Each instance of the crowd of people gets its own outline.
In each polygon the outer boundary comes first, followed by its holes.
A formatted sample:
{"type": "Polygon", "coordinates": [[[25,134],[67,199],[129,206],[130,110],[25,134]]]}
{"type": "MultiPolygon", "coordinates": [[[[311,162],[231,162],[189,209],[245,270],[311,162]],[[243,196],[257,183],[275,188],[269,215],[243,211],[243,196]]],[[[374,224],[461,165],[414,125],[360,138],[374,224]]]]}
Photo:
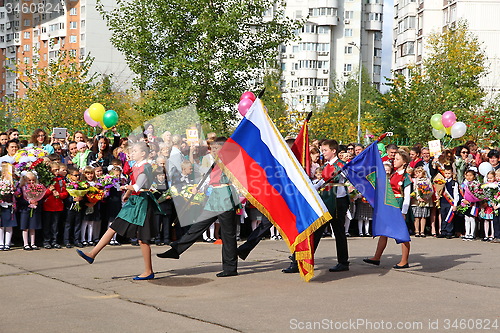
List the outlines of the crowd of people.
{"type": "MultiPolygon", "coordinates": [[[[16,154],[19,149],[38,149],[44,151],[43,162],[49,167],[53,180],[38,200],[27,199],[25,192],[28,184],[38,184],[40,175],[32,170],[25,170],[19,174],[13,173],[13,195],[3,194],[0,201],[0,250],[9,251],[12,246],[12,238],[22,240],[22,249],[28,251],[41,249],[82,247],[95,245],[118,215],[125,200],[126,186],[130,184],[134,162],[132,147],[139,142],[147,146],[145,160],[151,165],[152,179],[151,189],[164,213],[150,216],[155,222],[151,242],[160,246],[181,238],[189,227],[181,227],[176,218],[176,207],[165,193],[173,185],[197,184],[214,162],[214,156],[211,152],[211,144],[216,138],[215,132],[208,134],[207,138],[195,144],[189,144],[185,136],[166,132],[156,137],[153,125],[147,124],[143,133],[122,137],[114,127],[90,138],[84,132],[76,131],[59,140],[42,129],[35,130],[27,141],[15,128],[0,134],[2,173],[6,164],[16,165],[16,154]],[[85,195],[78,191],[89,187],[97,189],[99,195],[85,195]]],[[[498,184],[500,180],[499,152],[495,149],[478,147],[473,141],[444,151],[431,157],[429,148],[417,145],[409,149],[390,144],[386,146],[379,143],[379,150],[396,197],[400,202],[410,233],[416,237],[461,238],[465,240],[480,239],[484,241],[500,242],[500,224],[498,214],[500,203],[498,184]],[[481,162],[488,162],[492,168],[485,176],[478,173],[481,162]]],[[[353,186],[346,186],[344,195],[347,199],[343,227],[346,236],[371,237],[372,207],[353,186]]],[[[310,148],[311,168],[308,172],[313,184],[321,186],[328,162],[324,147],[332,144],[327,140],[312,140],[310,148]]],[[[248,202],[240,216],[249,232],[256,229],[267,218],[248,202]]],[[[347,163],[364,150],[362,144],[332,145],[340,162],[347,163]]],[[[216,221],[203,235],[203,241],[214,242],[219,238],[219,225],[216,221]]],[[[106,241],[112,246],[126,241],[138,246],[137,237],[117,238],[115,233],[106,241]]],[[[269,223],[268,237],[277,240],[282,238],[278,231],[269,223]]],[[[323,237],[331,235],[333,230],[332,224],[327,224],[323,232],[323,237]]],[[[403,258],[399,266],[407,264],[403,258]]],[[[376,256],[368,261],[377,262],[376,256]]],[[[240,232],[238,223],[238,240],[240,232]]]]}
{"type": "MultiPolygon", "coordinates": [[[[406,216],[406,220],[410,234],[416,237],[459,238],[466,240],[480,239],[484,241],[500,242],[500,223],[499,219],[500,195],[498,186],[500,178],[499,150],[489,147],[479,148],[475,142],[471,141],[452,149],[445,149],[431,157],[430,149],[419,144],[409,148],[400,148],[393,144],[384,145],[379,142],[379,150],[388,176],[391,180],[396,197],[401,196],[404,200],[402,208],[406,216]],[[393,180],[397,173],[394,164],[397,153],[403,159],[402,178],[393,180]],[[486,174],[479,173],[479,166],[485,164],[486,174]]],[[[373,210],[367,202],[351,185],[348,189],[351,202],[345,220],[345,231],[347,235],[371,236],[370,232],[373,210]],[[357,225],[352,225],[351,221],[357,221],[357,225]]],[[[315,183],[322,179],[322,157],[317,146],[321,146],[321,142],[314,141],[310,151],[312,160],[311,177],[315,183]]],[[[348,162],[360,153],[365,148],[359,144],[339,145],[338,159],[348,162]]]]}

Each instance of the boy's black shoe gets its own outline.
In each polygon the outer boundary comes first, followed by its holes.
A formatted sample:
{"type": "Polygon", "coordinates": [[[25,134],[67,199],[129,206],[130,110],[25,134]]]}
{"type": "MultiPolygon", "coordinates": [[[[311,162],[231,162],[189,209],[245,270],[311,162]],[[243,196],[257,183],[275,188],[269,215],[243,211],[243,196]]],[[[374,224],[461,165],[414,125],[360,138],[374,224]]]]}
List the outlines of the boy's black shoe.
{"type": "Polygon", "coordinates": [[[162,253],[157,254],[157,257],[162,258],[168,258],[175,259],[179,259],[180,255],[179,254],[175,248],[170,248],[170,249],[162,253]]]}

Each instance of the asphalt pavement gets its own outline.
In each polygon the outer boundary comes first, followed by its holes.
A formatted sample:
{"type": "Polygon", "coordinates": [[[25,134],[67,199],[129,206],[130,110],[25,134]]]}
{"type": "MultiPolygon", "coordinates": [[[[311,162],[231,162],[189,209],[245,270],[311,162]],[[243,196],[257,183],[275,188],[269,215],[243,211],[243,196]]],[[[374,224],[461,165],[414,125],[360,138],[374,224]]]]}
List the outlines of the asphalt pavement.
{"type": "MultiPolygon", "coordinates": [[[[342,332],[500,332],[500,244],[454,239],[416,238],[411,243],[410,268],[403,270],[391,269],[400,260],[400,246],[390,241],[379,267],[363,263],[362,259],[373,254],[377,241],[371,238],[349,238],[350,272],[330,273],[328,269],[336,264],[335,240],[328,238],[322,240],[316,254],[315,277],[307,284],[296,274],[284,274],[280,270],[288,266],[288,249],[283,241],[263,240],[245,261],[239,261],[239,276],[222,278],[214,277],[221,269],[221,245],[197,242],[177,260],[153,258],[156,279],[148,281],[133,281],[132,277],[142,272],[143,264],[139,248],[129,245],[106,247],[91,266],[82,260],[73,249],[60,249],[25,251],[20,248],[0,252],[0,333],[37,332],[311,332],[329,331],[342,332]]],[[[169,248],[152,245],[153,255],[169,248]]]]}

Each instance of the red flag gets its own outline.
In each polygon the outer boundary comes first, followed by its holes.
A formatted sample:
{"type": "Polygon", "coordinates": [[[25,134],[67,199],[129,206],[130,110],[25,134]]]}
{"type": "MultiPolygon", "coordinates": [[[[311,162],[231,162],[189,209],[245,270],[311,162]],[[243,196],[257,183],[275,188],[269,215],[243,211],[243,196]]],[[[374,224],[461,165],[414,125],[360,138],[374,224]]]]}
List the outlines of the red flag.
{"type": "MultiPolygon", "coordinates": [[[[312,277],[314,265],[314,234],[311,234],[308,238],[304,239],[301,243],[297,244],[295,254],[298,264],[300,272],[307,282],[312,277]]],[[[291,149],[308,176],[310,176],[311,164],[311,160],[309,148],[308,123],[309,120],[312,115],[311,111],[305,120],[301,129],[291,148],[291,149]]]]}
{"type": "Polygon", "coordinates": [[[308,126],[308,122],[313,112],[310,112],[307,117],[300,131],[291,148],[292,151],[306,172],[307,175],[310,176],[311,164],[311,160],[309,148],[308,126]]]}

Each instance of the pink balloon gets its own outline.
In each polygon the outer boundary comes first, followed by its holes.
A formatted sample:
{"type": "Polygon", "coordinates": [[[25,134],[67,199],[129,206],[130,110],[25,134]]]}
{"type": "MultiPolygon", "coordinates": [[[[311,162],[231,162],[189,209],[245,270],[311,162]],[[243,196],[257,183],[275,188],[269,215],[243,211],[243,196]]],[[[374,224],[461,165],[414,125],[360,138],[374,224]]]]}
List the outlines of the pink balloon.
{"type": "Polygon", "coordinates": [[[245,116],[251,106],[252,106],[253,102],[251,99],[247,98],[245,98],[240,101],[238,105],[238,109],[241,115],[244,116],[245,116]]]}
{"type": "Polygon", "coordinates": [[[245,92],[241,95],[240,100],[240,101],[244,99],[250,99],[252,102],[256,100],[256,97],[254,93],[250,91],[246,91],[248,92],[245,92]]]}
{"type": "Polygon", "coordinates": [[[452,126],[456,123],[456,115],[451,111],[447,111],[443,113],[442,118],[442,123],[445,128],[448,128],[452,126]]]}
{"type": "Polygon", "coordinates": [[[93,127],[96,127],[98,124],[98,122],[94,121],[90,116],[88,108],[84,113],[84,119],[87,124],[93,127]]]}

